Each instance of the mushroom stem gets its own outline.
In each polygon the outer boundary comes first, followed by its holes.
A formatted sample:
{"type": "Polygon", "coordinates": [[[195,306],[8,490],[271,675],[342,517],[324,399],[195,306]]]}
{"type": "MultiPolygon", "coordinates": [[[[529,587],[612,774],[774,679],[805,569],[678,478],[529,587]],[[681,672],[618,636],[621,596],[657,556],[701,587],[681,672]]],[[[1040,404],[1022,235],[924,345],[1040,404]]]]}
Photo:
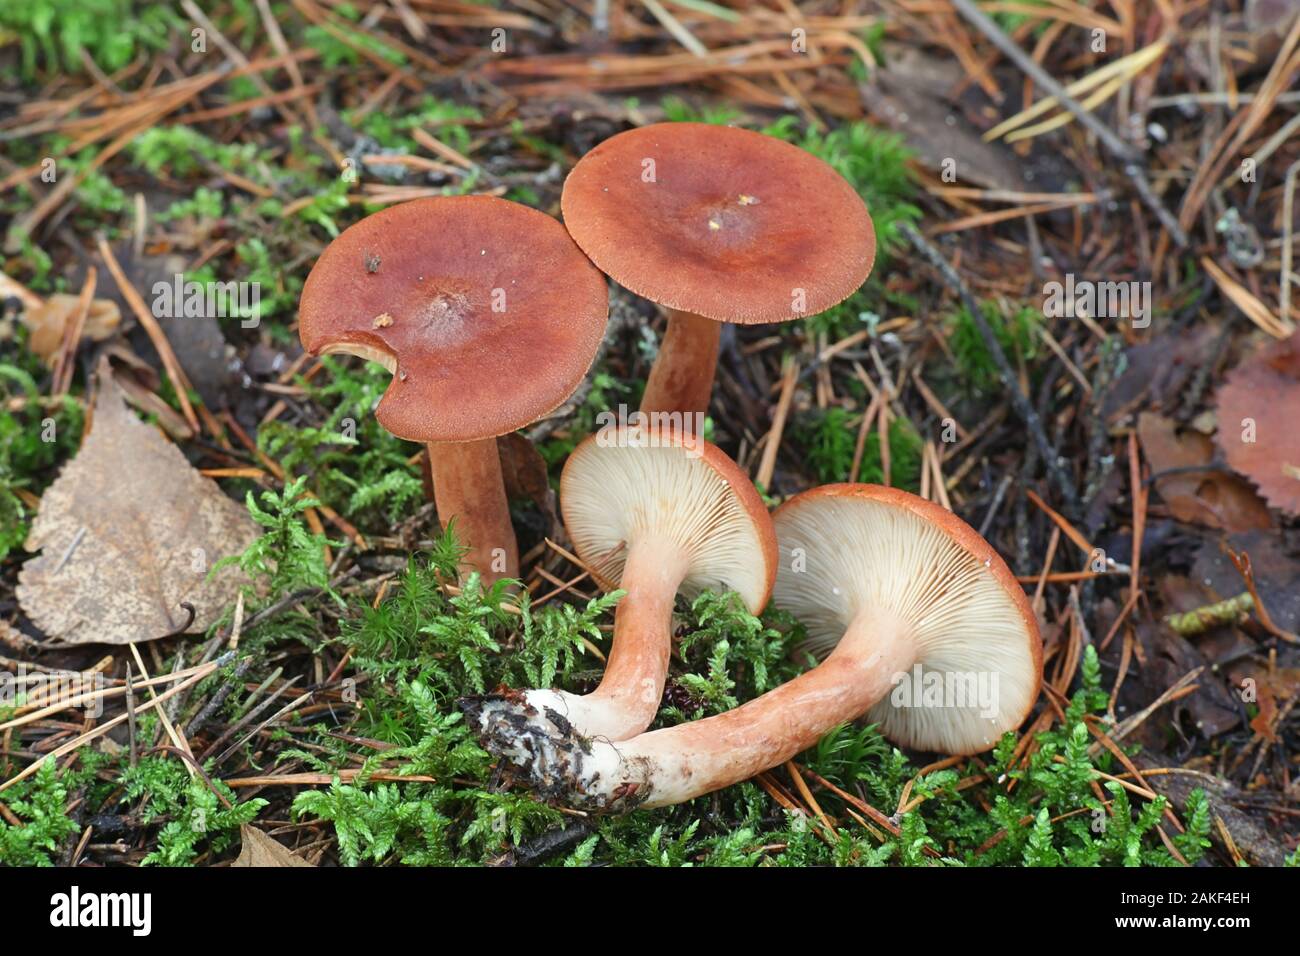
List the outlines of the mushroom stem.
{"type": "Polygon", "coordinates": [[[485,587],[503,577],[518,577],[518,549],[508,507],[496,437],[472,442],[430,443],[427,448],[435,502],[439,518],[444,527],[453,519],[458,541],[469,549],[460,566],[467,571],[479,571],[485,587]]]}
{"type": "Polygon", "coordinates": [[[718,359],[721,323],[694,313],[669,309],[667,328],[648,379],[641,405],[642,412],[707,413],[718,359]]]}
{"type": "Polygon", "coordinates": [[[909,672],[918,655],[908,627],[895,618],[864,612],[853,621],[833,653],[818,667],[740,707],[720,715],[647,733],[615,744],[562,738],[545,747],[520,745],[501,751],[530,774],[534,786],[544,795],[582,808],[619,811],[676,804],[736,783],[792,758],[839,724],[860,717],[889,693],[897,674],[909,672]]]}
{"type": "Polygon", "coordinates": [[[641,734],[652,722],[662,698],[670,661],[672,616],[676,593],[689,567],[677,544],[654,539],[641,539],[630,546],[621,581],[628,593],[616,607],[612,644],[602,679],[595,690],[585,695],[542,689],[526,691],[522,702],[499,700],[484,704],[485,723],[511,707],[524,714],[538,733],[549,733],[551,729],[544,716],[550,710],[562,716],[571,731],[585,737],[618,741],[641,734]]]}

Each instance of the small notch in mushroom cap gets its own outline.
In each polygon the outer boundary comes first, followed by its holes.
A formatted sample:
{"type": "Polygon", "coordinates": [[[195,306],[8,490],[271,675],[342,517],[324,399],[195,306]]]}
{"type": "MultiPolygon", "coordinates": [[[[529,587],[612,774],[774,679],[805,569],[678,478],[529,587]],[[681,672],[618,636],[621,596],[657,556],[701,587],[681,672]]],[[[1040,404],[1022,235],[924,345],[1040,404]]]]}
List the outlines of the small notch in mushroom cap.
{"type": "Polygon", "coordinates": [[[472,548],[465,564],[489,580],[518,575],[517,549],[501,476],[496,437],[525,426],[559,406],[580,384],[600,344],[608,312],[606,282],[556,220],[534,209],[490,196],[426,198],[392,206],[351,225],[324,250],[304,284],[298,327],[304,347],[312,353],[351,353],[385,365],[394,377],[375,411],[380,424],[399,437],[427,444],[439,517],[445,524],[454,517],[461,540],[472,548]],[[509,281],[508,302],[495,295],[509,281]]]}

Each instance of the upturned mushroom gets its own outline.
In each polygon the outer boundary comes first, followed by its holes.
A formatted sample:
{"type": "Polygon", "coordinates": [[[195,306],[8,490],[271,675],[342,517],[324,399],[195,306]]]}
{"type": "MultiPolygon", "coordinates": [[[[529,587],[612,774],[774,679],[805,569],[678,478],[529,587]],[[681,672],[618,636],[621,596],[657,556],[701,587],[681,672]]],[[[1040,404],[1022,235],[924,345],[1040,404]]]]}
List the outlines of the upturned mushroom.
{"type": "Polygon", "coordinates": [[[580,383],[598,350],[608,313],[607,284],[556,220],[534,209],[492,196],[422,198],[387,208],[349,227],[324,250],[305,282],[300,304],[299,333],[304,347],[313,354],[350,353],[383,364],[394,376],[375,412],[380,423],[396,437],[426,443],[438,515],[444,525],[453,520],[460,540],[470,548],[465,564],[489,581],[518,575],[517,548],[503,483],[496,437],[526,426],[562,403],[580,383]]]}
{"type": "Polygon", "coordinates": [[[744,780],[797,755],[838,724],[861,717],[879,723],[884,734],[905,747],[967,755],[987,749],[1026,718],[1038,694],[1043,654],[1035,617],[1019,584],[993,548],[960,519],[939,506],[899,490],[871,485],[831,485],[797,495],[774,515],[781,559],[773,601],[806,624],[812,649],[827,656],[817,667],[733,711],[609,744],[554,731],[540,742],[497,722],[484,729],[494,749],[520,768],[539,792],[550,799],[599,812],[678,803],[744,780]]]}
{"type": "Polygon", "coordinates": [[[620,740],[641,733],[652,722],[663,694],[671,651],[672,615],[676,594],[692,597],[706,589],[735,591],[752,614],[760,612],[768,602],[776,572],[776,538],[765,505],[744,473],[722,451],[695,435],[674,429],[628,426],[604,429],[587,438],[572,452],[561,477],[560,492],[564,522],[578,554],[602,587],[628,591],[616,608],[613,638],[603,678],[594,692],[584,695],[540,689],[462,700],[462,707],[479,727],[509,726],[542,745],[553,726],[587,737],[620,740]]]}
{"type": "Polygon", "coordinates": [[[563,186],[562,215],[570,234],[598,267],[625,288],[666,308],[669,322],[641,402],[642,411],[707,413],[715,371],[722,323],[774,323],[817,314],[847,298],[868,278],[875,256],[875,234],[867,208],[853,187],[826,163],[788,142],[744,129],[696,123],[660,123],[624,132],[597,145],[576,164],[563,186]]]}

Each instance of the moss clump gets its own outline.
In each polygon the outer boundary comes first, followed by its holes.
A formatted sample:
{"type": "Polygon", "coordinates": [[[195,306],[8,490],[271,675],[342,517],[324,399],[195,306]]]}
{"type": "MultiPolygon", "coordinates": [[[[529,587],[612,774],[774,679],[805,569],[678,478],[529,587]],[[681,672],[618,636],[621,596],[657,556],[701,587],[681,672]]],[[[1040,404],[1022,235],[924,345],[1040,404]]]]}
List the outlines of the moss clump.
{"type": "MultiPolygon", "coordinates": [[[[841,407],[833,407],[817,413],[811,423],[798,429],[797,436],[804,448],[806,459],[812,467],[821,483],[847,482],[850,478],[857,434],[857,424],[851,425],[849,413],[841,407]]],[[[914,427],[906,419],[894,418],[889,424],[890,484],[915,493],[919,491],[922,454],[924,441],[914,427]]],[[[857,481],[878,484],[884,483],[884,471],[879,430],[873,427],[866,437],[857,481]]]]}
{"type": "MultiPolygon", "coordinates": [[[[963,307],[947,320],[948,340],[958,372],[968,387],[974,392],[990,392],[1000,387],[997,366],[969,310],[963,307]]],[[[1028,362],[1039,353],[1039,331],[1042,321],[1040,313],[1029,307],[1006,310],[996,302],[985,301],[980,307],[982,314],[1006,356],[1013,366],[1028,362]]]]}

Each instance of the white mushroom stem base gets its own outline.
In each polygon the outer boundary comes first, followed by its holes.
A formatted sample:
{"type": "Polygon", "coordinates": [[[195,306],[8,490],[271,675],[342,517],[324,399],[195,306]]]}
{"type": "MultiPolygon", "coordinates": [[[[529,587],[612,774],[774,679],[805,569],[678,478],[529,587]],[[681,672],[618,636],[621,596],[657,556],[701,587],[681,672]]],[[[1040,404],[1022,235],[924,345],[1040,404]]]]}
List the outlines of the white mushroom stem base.
{"type": "Polygon", "coordinates": [[[489,725],[509,726],[523,736],[538,737],[571,735],[616,741],[640,734],[653,720],[662,698],[671,654],[672,615],[676,594],[689,568],[681,548],[674,542],[644,539],[630,546],[620,584],[628,592],[616,608],[612,645],[601,682],[591,694],[579,695],[553,690],[532,690],[465,701],[461,706],[475,709],[481,732],[489,725]],[[549,715],[555,714],[564,722],[561,730],[549,715]]]}
{"type": "Polygon", "coordinates": [[[464,572],[479,571],[485,588],[502,577],[514,578],[518,576],[518,550],[505,492],[497,440],[491,437],[480,441],[431,444],[427,446],[435,502],[439,518],[444,527],[453,521],[458,542],[470,549],[460,563],[464,572]]]}
{"type": "Polygon", "coordinates": [[[893,618],[863,612],[849,627],[833,653],[818,667],[731,712],[613,743],[590,740],[573,733],[562,716],[552,710],[542,715],[550,726],[550,734],[519,733],[520,727],[486,714],[478,714],[481,735],[490,749],[522,771],[536,791],[545,798],[587,810],[621,812],[638,807],[655,807],[679,803],[736,783],[782,763],[808,748],[833,727],[861,716],[890,692],[896,674],[907,672],[917,660],[917,649],[906,627],[893,618]]]}
{"type": "Polygon", "coordinates": [[[721,323],[689,312],[668,309],[668,323],[657,357],[649,375],[641,406],[643,412],[707,413],[718,359],[721,323]]]}

